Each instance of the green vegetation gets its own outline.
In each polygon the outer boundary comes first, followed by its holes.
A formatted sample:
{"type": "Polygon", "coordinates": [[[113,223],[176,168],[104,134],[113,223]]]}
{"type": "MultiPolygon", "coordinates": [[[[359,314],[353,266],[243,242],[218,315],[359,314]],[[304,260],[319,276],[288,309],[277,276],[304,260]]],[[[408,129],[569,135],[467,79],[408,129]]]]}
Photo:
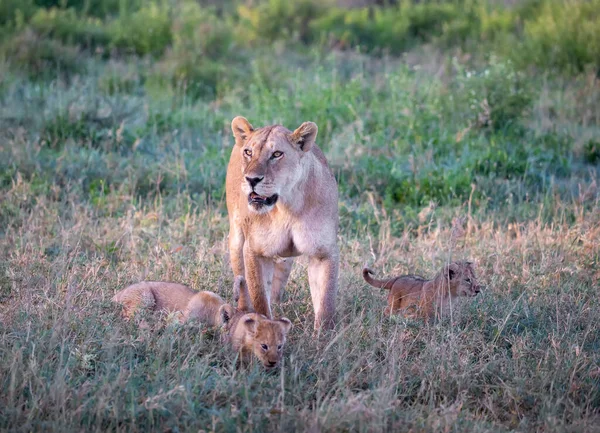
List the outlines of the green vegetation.
{"type": "Polygon", "coordinates": [[[512,5],[480,0],[393,2],[385,6],[344,7],[344,1],[4,0],[0,2],[0,431],[361,431],[596,431],[600,418],[600,304],[596,289],[600,280],[600,81],[600,1],[525,0],[512,5]],[[279,122],[291,129],[310,119],[319,125],[319,142],[340,184],[340,264],[339,329],[319,338],[312,335],[312,313],[305,263],[298,259],[282,304],[274,308],[294,321],[283,369],[268,375],[257,366],[236,371],[233,357],[220,347],[218,334],[205,328],[169,325],[145,316],[126,324],[109,300],[117,288],[144,278],[177,281],[230,298],[233,278],[227,259],[227,217],[224,201],[224,178],[232,142],[229,123],[240,114],[257,126],[279,122]],[[439,324],[382,317],[385,295],[364,285],[359,270],[366,261],[382,274],[420,273],[431,277],[447,259],[473,258],[487,289],[477,298],[460,301],[439,324]]]}

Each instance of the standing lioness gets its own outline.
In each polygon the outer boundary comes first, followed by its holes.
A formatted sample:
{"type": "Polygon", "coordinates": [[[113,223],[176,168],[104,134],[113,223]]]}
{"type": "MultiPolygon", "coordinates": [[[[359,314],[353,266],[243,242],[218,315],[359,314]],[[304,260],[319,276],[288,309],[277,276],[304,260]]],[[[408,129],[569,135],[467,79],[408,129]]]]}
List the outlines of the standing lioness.
{"type": "Polygon", "coordinates": [[[333,327],[339,260],[337,241],[338,217],[338,195],[336,181],[321,150],[316,146],[317,125],[311,122],[305,122],[293,132],[279,125],[254,129],[244,117],[235,117],[231,125],[235,140],[227,171],[226,193],[230,227],[229,238],[230,258],[234,275],[245,275],[254,307],[257,312],[271,318],[270,299],[278,301],[291,271],[293,257],[306,254],[309,258],[308,275],[315,317],[314,328],[333,327]]]}

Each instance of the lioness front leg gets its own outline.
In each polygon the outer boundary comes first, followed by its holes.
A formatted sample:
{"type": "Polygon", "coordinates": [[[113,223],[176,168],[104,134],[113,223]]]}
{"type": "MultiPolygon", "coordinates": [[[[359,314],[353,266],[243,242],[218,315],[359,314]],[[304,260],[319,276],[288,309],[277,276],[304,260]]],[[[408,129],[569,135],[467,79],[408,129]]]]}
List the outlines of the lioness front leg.
{"type": "Polygon", "coordinates": [[[244,269],[244,258],[243,254],[244,242],[244,238],[243,231],[234,224],[235,223],[230,222],[229,243],[230,263],[233,271],[234,277],[245,274],[244,269]]]}
{"type": "Polygon", "coordinates": [[[337,286],[339,262],[339,256],[337,254],[324,257],[322,256],[311,256],[309,260],[308,271],[310,290],[315,314],[314,329],[317,330],[321,328],[330,329],[334,327],[335,323],[335,307],[337,291],[337,286]]]}
{"type": "Polygon", "coordinates": [[[270,305],[270,299],[271,287],[274,270],[274,264],[272,259],[267,259],[256,255],[251,252],[247,242],[243,250],[244,254],[245,274],[248,289],[253,306],[256,313],[262,314],[271,319],[272,315],[270,305]]]}
{"type": "Polygon", "coordinates": [[[282,291],[286,284],[292,269],[293,262],[293,258],[287,258],[285,259],[281,259],[275,263],[275,267],[272,285],[271,300],[278,303],[281,301],[282,291]]]}

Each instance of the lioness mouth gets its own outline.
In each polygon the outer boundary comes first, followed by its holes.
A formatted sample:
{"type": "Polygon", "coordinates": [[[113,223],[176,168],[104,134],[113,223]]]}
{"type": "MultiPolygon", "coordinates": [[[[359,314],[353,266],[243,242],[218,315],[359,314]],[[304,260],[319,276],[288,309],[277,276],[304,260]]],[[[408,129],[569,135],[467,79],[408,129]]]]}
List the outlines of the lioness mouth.
{"type": "Polygon", "coordinates": [[[250,205],[253,205],[257,207],[267,206],[271,206],[275,204],[278,198],[277,193],[269,197],[261,196],[255,192],[251,192],[248,197],[248,201],[250,205]]]}

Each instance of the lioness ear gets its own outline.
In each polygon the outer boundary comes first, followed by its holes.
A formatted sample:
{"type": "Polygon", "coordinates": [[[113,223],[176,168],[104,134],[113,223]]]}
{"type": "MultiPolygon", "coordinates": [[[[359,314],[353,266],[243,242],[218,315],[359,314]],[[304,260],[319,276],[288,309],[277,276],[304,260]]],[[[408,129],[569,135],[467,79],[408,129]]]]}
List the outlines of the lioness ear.
{"type": "Polygon", "coordinates": [[[249,332],[253,335],[256,333],[256,330],[258,323],[255,319],[251,318],[248,318],[244,320],[244,325],[249,332]]]}
{"type": "Polygon", "coordinates": [[[221,325],[227,325],[235,313],[234,309],[231,305],[227,304],[223,304],[219,309],[219,313],[221,320],[221,325]]]}
{"type": "Polygon", "coordinates": [[[232,121],[231,126],[234,137],[235,137],[236,145],[242,145],[249,136],[254,130],[251,124],[245,118],[241,116],[236,116],[232,121]]]}
{"type": "Polygon", "coordinates": [[[305,122],[293,132],[290,137],[290,141],[301,149],[305,152],[309,151],[314,143],[318,132],[318,128],[316,124],[312,122],[305,122]]]}
{"type": "Polygon", "coordinates": [[[282,328],[285,334],[287,334],[290,330],[292,328],[292,324],[290,320],[284,317],[277,320],[282,326],[282,328]]]}

